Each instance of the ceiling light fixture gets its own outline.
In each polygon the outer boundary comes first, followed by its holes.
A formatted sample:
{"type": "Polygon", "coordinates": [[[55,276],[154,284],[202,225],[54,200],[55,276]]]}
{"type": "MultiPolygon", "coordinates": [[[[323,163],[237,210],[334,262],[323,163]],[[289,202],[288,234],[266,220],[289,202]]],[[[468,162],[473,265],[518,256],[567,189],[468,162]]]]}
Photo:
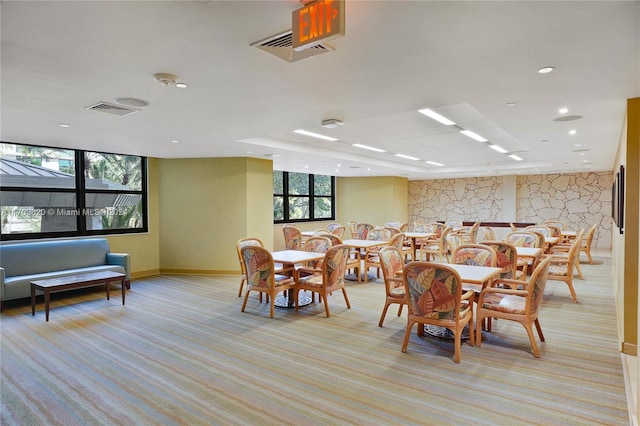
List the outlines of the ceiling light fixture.
{"type": "Polygon", "coordinates": [[[436,166],[444,166],[444,164],[439,163],[431,161],[426,161],[425,163],[436,166]]]}
{"type": "Polygon", "coordinates": [[[572,129],[567,132],[571,135],[575,135],[577,132],[578,131],[574,129],[572,129]]]}
{"type": "Polygon", "coordinates": [[[335,119],[326,119],[321,122],[321,126],[327,128],[332,128],[330,129],[341,127],[343,126],[343,122],[341,120],[335,119]]]}
{"type": "Polygon", "coordinates": [[[495,145],[489,145],[489,149],[490,148],[503,154],[509,152],[500,146],[498,145],[493,144],[495,145]]]}
{"type": "Polygon", "coordinates": [[[168,73],[155,73],[154,76],[155,81],[166,87],[175,84],[178,77],[176,75],[168,73]]]}
{"type": "Polygon", "coordinates": [[[369,146],[361,144],[352,144],[352,146],[363,149],[371,150],[372,151],[379,152],[383,153],[386,152],[385,150],[369,146]]]}
{"type": "Polygon", "coordinates": [[[543,74],[549,73],[553,71],[554,71],[555,67],[551,66],[545,66],[547,67],[543,67],[538,70],[538,73],[543,74]]]}
{"type": "Polygon", "coordinates": [[[562,108],[561,108],[557,111],[561,114],[565,114],[569,111],[568,108],[564,107],[562,108]]]}
{"type": "Polygon", "coordinates": [[[428,109],[422,109],[418,110],[418,112],[435,120],[443,124],[448,125],[455,125],[456,123],[441,115],[427,108],[428,109]]]}
{"type": "Polygon", "coordinates": [[[64,123],[60,123],[59,126],[64,128],[68,128],[71,126],[68,124],[64,123]]]}
{"type": "Polygon", "coordinates": [[[464,135],[473,139],[479,142],[488,142],[488,140],[474,132],[469,130],[461,130],[460,133],[464,134],[464,135]]]}
{"type": "Polygon", "coordinates": [[[178,88],[187,88],[188,86],[187,84],[182,82],[179,82],[174,85],[178,88]]]}
{"type": "Polygon", "coordinates": [[[523,159],[517,155],[513,154],[511,154],[508,156],[514,160],[519,161],[523,161],[523,159]]]}
{"type": "Polygon", "coordinates": [[[412,156],[411,156],[403,154],[395,154],[395,156],[397,156],[401,158],[412,160],[418,160],[420,159],[412,156]]]}
{"type": "Polygon", "coordinates": [[[298,130],[294,130],[294,133],[312,137],[319,139],[331,141],[336,141],[339,139],[331,137],[312,132],[300,129],[296,129],[298,130]]]}

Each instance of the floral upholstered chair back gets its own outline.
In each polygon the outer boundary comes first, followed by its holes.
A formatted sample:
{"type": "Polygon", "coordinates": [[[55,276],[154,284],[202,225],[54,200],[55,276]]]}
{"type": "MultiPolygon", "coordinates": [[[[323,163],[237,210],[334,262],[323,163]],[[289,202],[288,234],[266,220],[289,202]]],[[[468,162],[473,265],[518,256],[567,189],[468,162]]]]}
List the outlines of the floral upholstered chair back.
{"type": "Polygon", "coordinates": [[[357,239],[366,240],[369,232],[370,230],[374,229],[374,225],[367,223],[358,223],[357,226],[357,230],[356,235],[357,233],[357,239]]]}
{"type": "Polygon", "coordinates": [[[443,265],[438,265],[426,262],[411,262],[403,267],[405,291],[408,296],[410,315],[418,316],[436,320],[453,320],[460,311],[461,286],[462,284],[459,275],[454,271],[443,265]]]}
{"type": "Polygon", "coordinates": [[[331,245],[333,246],[341,244],[343,244],[342,238],[337,235],[332,233],[325,232],[317,235],[322,236],[327,238],[331,241],[331,245]]]}
{"type": "Polygon", "coordinates": [[[302,246],[302,236],[300,231],[296,226],[285,225],[283,228],[283,232],[286,250],[301,250],[302,246]]]}
{"type": "Polygon", "coordinates": [[[552,237],[552,231],[549,227],[541,225],[536,225],[532,226],[528,226],[523,229],[526,231],[538,232],[542,234],[546,237],[552,237]]]}
{"type": "Polygon", "coordinates": [[[499,278],[508,279],[516,279],[517,261],[517,247],[510,243],[501,241],[482,241],[481,244],[491,247],[496,253],[496,266],[503,269],[499,278]]]}
{"type": "Polygon", "coordinates": [[[348,221],[347,225],[348,224],[352,239],[357,239],[358,237],[357,226],[357,222],[353,221],[348,221]]]}
{"type": "Polygon", "coordinates": [[[423,233],[430,233],[434,232],[434,228],[432,224],[416,223],[414,226],[414,232],[423,233]]]}
{"type": "Polygon", "coordinates": [[[552,225],[550,226],[555,226],[559,227],[561,231],[564,231],[566,227],[565,223],[561,221],[553,220],[543,221],[543,225],[547,226],[552,225]]]}
{"type": "Polygon", "coordinates": [[[241,271],[243,275],[246,275],[245,263],[243,259],[241,251],[243,247],[252,246],[256,246],[263,247],[262,241],[257,238],[249,237],[247,238],[243,238],[238,241],[236,246],[237,248],[237,252],[241,267],[241,271]]]}
{"type": "Polygon", "coordinates": [[[337,226],[339,227],[335,227],[329,232],[332,234],[337,236],[341,239],[344,238],[345,231],[345,227],[343,226],[337,226]]]}
{"type": "MultiPolygon", "coordinates": [[[[304,250],[310,252],[322,253],[326,253],[332,245],[331,239],[326,236],[313,236],[308,238],[304,245],[304,250]]],[[[322,259],[319,260],[311,261],[304,266],[319,268],[322,264],[322,259]]]]}
{"type": "Polygon", "coordinates": [[[463,221],[458,219],[451,219],[453,220],[448,220],[445,222],[445,226],[452,228],[452,230],[457,230],[463,228],[463,221]]]}
{"type": "Polygon", "coordinates": [[[274,262],[270,252],[265,248],[257,246],[246,246],[241,249],[242,256],[246,267],[247,283],[249,287],[272,288],[275,286],[274,262]]]}
{"type": "Polygon", "coordinates": [[[505,241],[510,243],[517,247],[540,247],[539,237],[535,233],[531,232],[521,231],[510,232],[505,238],[505,241]]]}
{"type": "Polygon", "coordinates": [[[551,236],[554,237],[562,238],[562,229],[558,226],[551,224],[545,224],[545,226],[551,230],[551,236]]]}
{"type": "Polygon", "coordinates": [[[330,289],[336,289],[344,287],[344,278],[346,271],[346,267],[350,252],[350,249],[348,245],[342,244],[344,245],[333,246],[327,251],[323,265],[323,285],[330,289]]]}
{"type": "Polygon", "coordinates": [[[431,232],[432,232],[436,233],[435,238],[440,238],[441,234],[449,227],[444,224],[437,222],[430,224],[433,228],[431,232]]]}
{"type": "Polygon", "coordinates": [[[326,226],[326,230],[330,232],[331,232],[336,228],[342,226],[340,223],[334,222],[335,223],[330,223],[326,226]]]}
{"type": "Polygon", "coordinates": [[[393,235],[389,241],[387,245],[387,246],[391,246],[395,247],[399,250],[402,251],[404,246],[405,238],[405,234],[403,233],[398,233],[394,235],[393,235]]]}
{"type": "Polygon", "coordinates": [[[542,300],[542,298],[547,281],[548,277],[550,260],[545,259],[545,260],[541,262],[532,274],[529,286],[533,285],[531,291],[531,300],[530,313],[536,313],[538,310],[542,300]]]}
{"type": "Polygon", "coordinates": [[[449,234],[446,236],[446,240],[447,246],[450,252],[453,253],[457,247],[463,244],[464,244],[464,242],[460,236],[456,234],[449,234]]]}
{"type": "Polygon", "coordinates": [[[397,228],[399,231],[402,224],[400,221],[394,220],[390,220],[392,221],[388,221],[383,225],[386,227],[397,228]]]}
{"type": "Polygon", "coordinates": [[[497,255],[493,248],[480,244],[461,244],[452,252],[452,263],[456,264],[465,265],[491,267],[495,267],[497,255]]]}
{"type": "Polygon", "coordinates": [[[401,278],[404,265],[403,255],[401,250],[393,246],[386,246],[381,249],[379,254],[382,272],[386,288],[387,296],[394,295],[404,295],[405,293],[404,285],[401,278]]]}
{"type": "Polygon", "coordinates": [[[392,234],[390,230],[385,228],[371,228],[367,233],[366,240],[377,241],[390,241],[392,234]]]}

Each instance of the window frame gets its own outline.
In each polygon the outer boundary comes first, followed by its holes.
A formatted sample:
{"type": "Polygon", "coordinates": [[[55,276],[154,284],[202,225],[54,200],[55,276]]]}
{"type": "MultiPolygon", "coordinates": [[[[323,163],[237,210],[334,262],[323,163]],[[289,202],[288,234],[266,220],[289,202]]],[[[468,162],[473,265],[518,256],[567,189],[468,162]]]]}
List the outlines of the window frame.
{"type": "MultiPolygon", "coordinates": [[[[330,195],[315,195],[315,174],[310,174],[302,172],[291,172],[278,170],[282,175],[282,181],[283,193],[277,193],[274,186],[273,194],[273,198],[280,197],[283,199],[283,219],[274,219],[274,224],[295,223],[326,221],[335,221],[335,176],[330,176],[330,187],[331,185],[330,195]],[[289,197],[308,198],[309,202],[308,206],[309,212],[309,218],[301,219],[291,219],[289,216],[289,197]],[[304,195],[289,193],[289,173],[296,173],[308,176],[309,194],[304,195]],[[315,218],[315,202],[317,198],[329,198],[331,202],[331,212],[330,217],[315,218]]],[[[320,176],[329,176],[327,175],[317,175],[320,176]]],[[[275,218],[275,210],[274,215],[275,218]]]]}
{"type": "Polygon", "coordinates": [[[148,158],[143,156],[99,151],[90,149],[82,150],[63,147],[57,147],[5,141],[0,141],[0,143],[22,146],[29,146],[41,148],[65,150],[73,151],[75,166],[75,188],[5,186],[0,183],[0,192],[45,192],[75,194],[75,200],[76,204],[74,208],[80,213],[76,215],[76,230],[45,232],[0,233],[0,241],[13,241],[43,239],[129,234],[148,233],[148,158]],[[140,158],[141,190],[122,190],[86,189],[85,169],[85,153],[94,153],[106,155],[120,155],[140,158]],[[87,207],[86,198],[87,194],[132,194],[141,195],[142,226],[137,228],[95,229],[87,229],[87,217],[86,212],[93,208],[87,207]]]}

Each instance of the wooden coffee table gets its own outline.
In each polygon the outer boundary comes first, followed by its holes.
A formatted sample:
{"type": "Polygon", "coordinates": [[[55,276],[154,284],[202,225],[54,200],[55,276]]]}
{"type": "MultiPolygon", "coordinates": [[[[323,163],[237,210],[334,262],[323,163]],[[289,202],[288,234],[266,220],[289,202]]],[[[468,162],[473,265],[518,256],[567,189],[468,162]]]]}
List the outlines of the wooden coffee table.
{"type": "Polygon", "coordinates": [[[125,304],[125,286],[126,275],[121,273],[108,271],[90,273],[78,274],[64,277],[32,281],[31,284],[31,298],[32,316],[35,316],[35,309],[36,289],[44,292],[45,311],[46,321],[49,321],[50,293],[59,292],[73,289],[77,289],[91,287],[106,284],[107,301],[110,299],[110,282],[121,282],[122,304],[125,304]]]}

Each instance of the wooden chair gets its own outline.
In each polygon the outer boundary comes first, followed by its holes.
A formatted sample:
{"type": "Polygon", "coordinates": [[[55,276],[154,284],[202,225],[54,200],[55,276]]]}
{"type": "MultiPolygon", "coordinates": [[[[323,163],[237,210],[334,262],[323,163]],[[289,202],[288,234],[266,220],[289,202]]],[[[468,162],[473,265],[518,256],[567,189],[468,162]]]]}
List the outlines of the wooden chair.
{"type": "Polygon", "coordinates": [[[588,258],[589,264],[593,264],[593,260],[590,252],[596,229],[597,229],[597,224],[595,224],[587,231],[586,236],[584,236],[581,242],[580,252],[582,252],[586,254],[588,258]]]}
{"type": "Polygon", "coordinates": [[[478,233],[478,238],[479,240],[490,241],[496,241],[496,237],[493,228],[489,227],[485,227],[481,229],[480,229],[478,233]]]}
{"type": "Polygon", "coordinates": [[[342,226],[340,223],[334,222],[332,223],[327,224],[326,229],[327,231],[332,232],[333,230],[334,229],[342,226]]]}
{"type": "MultiPolygon", "coordinates": [[[[378,254],[382,246],[377,246],[366,249],[363,257],[364,261],[364,279],[365,283],[368,282],[368,271],[370,267],[375,267],[377,271],[377,277],[380,278],[380,264],[378,254]]],[[[368,231],[367,237],[366,239],[370,241],[391,241],[392,233],[389,229],[383,228],[375,228],[368,231]]],[[[404,235],[401,236],[401,241],[404,241],[404,235]]]]}
{"type": "Polygon", "coordinates": [[[267,294],[270,300],[270,318],[274,317],[274,304],[277,293],[294,288],[296,284],[295,280],[291,277],[275,273],[275,268],[273,258],[270,252],[263,247],[257,246],[245,246],[240,250],[246,267],[247,287],[243,303],[240,311],[244,313],[247,303],[249,294],[252,290],[267,294]]]}
{"type": "Polygon", "coordinates": [[[538,318],[538,313],[545,287],[547,282],[549,266],[551,259],[547,257],[539,263],[528,281],[497,279],[489,286],[484,288],[480,294],[477,305],[476,322],[476,344],[481,347],[482,339],[482,332],[481,325],[485,319],[496,318],[518,322],[524,326],[529,337],[533,353],[537,359],[541,356],[533,334],[533,324],[536,327],[540,340],[545,341],[538,318]],[[517,290],[520,285],[523,289],[517,290]],[[504,288],[497,287],[502,284],[504,288]],[[517,287],[515,289],[506,287],[517,287]]]}
{"type": "Polygon", "coordinates": [[[350,250],[348,245],[343,244],[332,247],[326,252],[321,269],[311,268],[301,268],[296,271],[294,294],[295,306],[296,312],[299,308],[298,301],[298,294],[300,290],[310,291],[318,294],[324,304],[326,317],[330,317],[330,313],[328,303],[328,295],[333,292],[341,289],[348,309],[351,308],[344,282],[347,263],[349,256],[350,250]],[[309,274],[306,276],[302,276],[303,273],[309,274]]]}
{"type": "Polygon", "coordinates": [[[450,219],[452,220],[448,220],[444,223],[445,227],[449,227],[450,228],[454,231],[464,228],[463,221],[459,219],[450,219]]]}
{"type": "Polygon", "coordinates": [[[418,251],[418,257],[421,261],[424,253],[426,260],[430,259],[432,255],[438,255],[439,260],[442,262],[449,262],[449,256],[447,242],[447,236],[450,232],[451,228],[446,227],[442,232],[438,238],[432,242],[429,242],[427,246],[423,245],[418,251]]]}
{"type": "Polygon", "coordinates": [[[473,244],[476,242],[479,229],[481,221],[480,223],[479,221],[474,223],[474,225],[469,228],[464,228],[457,230],[453,230],[452,233],[454,232],[460,236],[465,243],[469,243],[473,244]]]}
{"type": "Polygon", "coordinates": [[[302,250],[302,235],[300,230],[296,226],[290,225],[283,225],[283,232],[286,250],[302,250]]]}
{"type": "Polygon", "coordinates": [[[550,225],[559,227],[561,230],[562,231],[566,229],[566,226],[564,222],[556,220],[547,220],[542,223],[542,224],[546,226],[550,225]]]}
{"type": "Polygon", "coordinates": [[[462,292],[462,282],[458,273],[447,265],[424,262],[411,262],[403,267],[403,281],[408,304],[408,318],[401,352],[406,352],[412,327],[417,324],[417,333],[421,338],[424,334],[424,325],[429,324],[449,329],[454,334],[454,359],[455,363],[460,363],[461,337],[463,329],[468,323],[470,331],[469,335],[471,345],[475,345],[475,337],[473,331],[473,311],[474,291],[462,292]]]}
{"type": "MultiPolygon", "coordinates": [[[[260,239],[252,237],[242,238],[243,239],[238,240],[236,245],[238,258],[240,263],[242,276],[238,293],[238,297],[241,297],[243,288],[246,281],[246,269],[244,261],[242,257],[241,248],[247,246],[255,246],[264,247],[264,245],[260,239]]],[[[290,268],[284,268],[282,264],[276,263],[274,265],[276,274],[285,274],[293,270],[290,268]]],[[[262,293],[260,293],[260,302],[262,302],[262,293]]]]}
{"type": "MultiPolygon", "coordinates": [[[[497,261],[497,257],[496,253],[492,247],[480,244],[461,244],[455,248],[451,255],[451,264],[477,266],[492,267],[496,267],[497,261]]],[[[466,288],[471,288],[478,293],[481,291],[482,286],[478,284],[466,284],[466,288]]]]}
{"type": "Polygon", "coordinates": [[[375,228],[372,224],[368,223],[358,223],[356,227],[357,231],[357,239],[366,240],[369,231],[375,228]]]}
{"type": "MultiPolygon", "coordinates": [[[[527,231],[512,231],[505,236],[505,241],[512,244],[517,247],[529,247],[540,248],[544,247],[544,237],[540,233],[527,231]]],[[[518,266],[526,276],[527,270],[530,264],[535,268],[535,266],[531,260],[518,260],[518,266]]]]}
{"type": "MultiPolygon", "coordinates": [[[[573,243],[575,243],[575,240],[583,240],[584,236],[584,231],[582,228],[576,235],[576,237],[570,242],[565,242],[557,244],[551,247],[549,255],[556,257],[567,257],[573,243]]],[[[576,250],[575,254],[576,258],[573,264],[579,278],[584,280],[583,274],[581,270],[580,263],[580,250],[576,250]]]]}
{"type": "Polygon", "coordinates": [[[344,239],[345,227],[343,226],[337,226],[339,227],[334,227],[330,232],[331,234],[336,235],[342,239],[343,237],[344,239]]]}
{"type": "Polygon", "coordinates": [[[497,241],[482,241],[480,244],[491,247],[496,253],[496,266],[503,269],[500,276],[501,279],[511,279],[522,280],[526,279],[526,275],[517,269],[518,261],[516,246],[505,241],[497,241]]]}
{"type": "Polygon", "coordinates": [[[350,232],[351,236],[352,239],[356,239],[358,238],[357,227],[357,222],[353,221],[348,221],[347,224],[349,227],[350,232]]]}
{"type": "Polygon", "coordinates": [[[548,273],[548,280],[561,281],[566,283],[569,289],[573,303],[577,303],[577,298],[575,290],[573,286],[573,271],[576,262],[579,262],[579,258],[581,239],[575,239],[566,255],[560,256],[555,256],[552,254],[547,256],[551,262],[548,273]]]}
{"type": "Polygon", "coordinates": [[[395,246],[390,245],[382,248],[379,254],[386,295],[385,304],[378,325],[382,327],[388,308],[392,304],[399,304],[397,316],[401,316],[403,306],[407,304],[404,284],[403,283],[402,272],[404,265],[403,253],[395,246]]]}
{"type": "Polygon", "coordinates": [[[524,231],[534,232],[538,232],[542,234],[543,234],[544,237],[550,237],[554,236],[552,230],[548,227],[544,225],[531,225],[524,228],[524,231]]]}

